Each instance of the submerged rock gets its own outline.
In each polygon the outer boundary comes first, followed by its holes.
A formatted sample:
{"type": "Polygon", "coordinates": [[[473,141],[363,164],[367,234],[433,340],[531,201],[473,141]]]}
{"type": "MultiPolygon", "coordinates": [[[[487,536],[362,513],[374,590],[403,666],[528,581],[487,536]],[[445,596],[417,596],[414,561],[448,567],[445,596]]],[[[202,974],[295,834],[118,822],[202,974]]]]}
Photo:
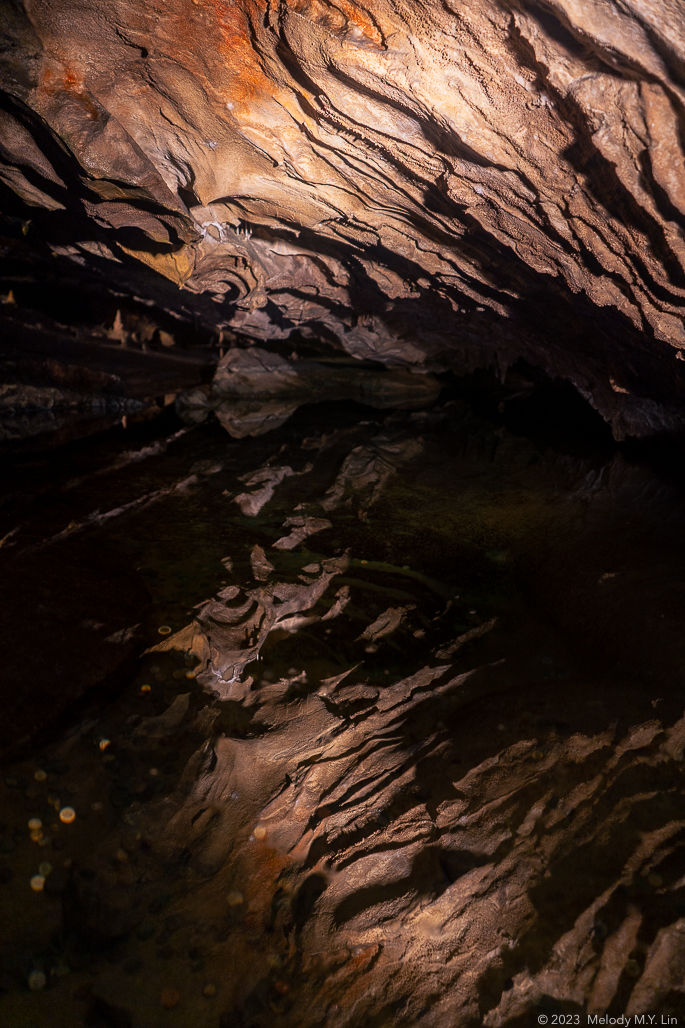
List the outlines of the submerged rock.
{"type": "MultiPolygon", "coordinates": [[[[131,506],[129,520],[97,523],[144,547],[158,598],[140,667],[82,742],[71,740],[70,771],[45,754],[7,773],[0,796],[10,844],[1,859],[19,872],[27,845],[36,856],[31,873],[48,857],[55,867],[33,897],[26,868],[13,879],[58,922],[34,927],[51,944],[64,937],[73,950],[53,957],[76,973],[87,954],[92,1020],[160,1028],[176,1016],[202,1028],[236,1024],[291,1028],[415,1025],[425,1028],[522,1025],[560,1009],[581,1015],[618,1008],[652,1014],[682,1009],[683,763],[682,505],[663,479],[616,448],[585,457],[544,449],[449,403],[423,417],[397,413],[367,425],[337,423],[337,414],[235,447],[223,434],[199,429],[181,436],[173,452],[159,453],[167,481],[194,469],[187,490],[162,489],[161,507],[131,506]],[[184,578],[181,607],[171,608],[167,591],[209,555],[214,565],[210,586],[193,604],[184,578]],[[54,838],[47,853],[25,840],[29,822],[54,838]],[[74,825],[51,824],[73,802],[74,825]],[[167,988],[180,997],[177,1007],[160,1002],[167,988]],[[204,534],[188,533],[200,510],[204,534]],[[70,855],[56,858],[58,836],[70,855]]],[[[152,471],[129,460],[108,465],[117,489],[140,473],[149,496],[152,471]]],[[[73,992],[50,967],[50,1002],[66,1004],[73,992]]],[[[26,925],[7,917],[3,950],[19,945],[26,925]]],[[[26,961],[6,999],[20,1004],[31,966],[26,961]]]]}

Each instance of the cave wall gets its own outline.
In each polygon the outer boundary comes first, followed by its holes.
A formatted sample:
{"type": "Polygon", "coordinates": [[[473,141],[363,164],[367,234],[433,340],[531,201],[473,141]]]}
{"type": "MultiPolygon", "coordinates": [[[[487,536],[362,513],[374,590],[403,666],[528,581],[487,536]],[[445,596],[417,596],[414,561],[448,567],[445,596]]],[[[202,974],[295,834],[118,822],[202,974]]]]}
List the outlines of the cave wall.
{"type": "Polygon", "coordinates": [[[683,4],[639,0],[444,0],[178,0],[100,3],[96,0],[7,0],[0,13],[0,180],[26,213],[26,244],[166,307],[183,311],[197,297],[204,322],[254,340],[321,339],[349,354],[424,371],[494,366],[501,371],[521,357],[572,382],[611,424],[617,439],[681,425],[685,339],[685,178],[682,133],[685,90],[685,24],[683,4]]]}

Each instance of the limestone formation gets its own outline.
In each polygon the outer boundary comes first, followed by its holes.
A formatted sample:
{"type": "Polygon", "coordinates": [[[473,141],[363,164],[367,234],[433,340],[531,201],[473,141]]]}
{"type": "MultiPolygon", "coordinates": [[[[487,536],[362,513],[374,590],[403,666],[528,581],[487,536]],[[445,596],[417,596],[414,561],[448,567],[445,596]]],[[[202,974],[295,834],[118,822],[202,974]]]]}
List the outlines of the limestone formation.
{"type": "Polygon", "coordinates": [[[623,0],[274,0],[115,0],[10,0],[2,9],[0,172],[5,198],[26,227],[26,246],[44,261],[47,247],[56,255],[55,275],[71,262],[111,287],[250,340],[323,340],[340,351],[419,372],[493,365],[501,370],[521,357],[573,382],[610,423],[617,438],[680,425],[685,341],[685,176],[682,134],[685,93],[685,12],[680,2],[623,0]]]}

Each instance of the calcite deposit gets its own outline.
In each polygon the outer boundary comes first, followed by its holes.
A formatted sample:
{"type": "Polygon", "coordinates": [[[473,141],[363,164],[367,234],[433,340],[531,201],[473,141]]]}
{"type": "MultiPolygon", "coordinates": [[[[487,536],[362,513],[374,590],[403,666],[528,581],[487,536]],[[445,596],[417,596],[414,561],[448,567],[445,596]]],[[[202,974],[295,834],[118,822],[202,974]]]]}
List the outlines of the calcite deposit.
{"type": "Polygon", "coordinates": [[[14,0],[2,9],[0,177],[15,218],[23,218],[29,252],[57,255],[53,273],[73,263],[108,286],[198,323],[251,340],[318,340],[354,356],[422,371],[493,366],[501,371],[520,357],[572,382],[611,424],[616,438],[680,426],[683,379],[685,272],[685,173],[682,140],[684,21],[681,3],[604,0],[410,0],[148,0],[144,4],[118,0],[14,0]]]}

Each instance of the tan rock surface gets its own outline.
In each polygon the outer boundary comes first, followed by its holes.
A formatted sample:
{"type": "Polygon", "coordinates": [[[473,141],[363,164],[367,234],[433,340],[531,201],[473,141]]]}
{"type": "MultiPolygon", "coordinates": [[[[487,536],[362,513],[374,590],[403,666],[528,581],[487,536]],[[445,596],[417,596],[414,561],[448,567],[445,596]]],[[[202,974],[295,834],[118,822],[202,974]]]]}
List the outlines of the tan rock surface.
{"type": "Polygon", "coordinates": [[[327,339],[347,353],[417,368],[505,365],[520,355],[572,381],[611,423],[617,437],[648,433],[679,421],[685,287],[685,171],[681,139],[685,37],[682,4],[573,0],[472,0],[467,3],[331,0],[181,0],[102,4],[94,0],[33,0],[6,8],[2,15],[7,43],[0,68],[3,96],[0,178],[31,207],[68,212],[82,262],[97,253],[152,268],[149,291],[160,274],[189,292],[215,297],[215,322],[258,339],[286,338],[297,331],[327,339]]]}

